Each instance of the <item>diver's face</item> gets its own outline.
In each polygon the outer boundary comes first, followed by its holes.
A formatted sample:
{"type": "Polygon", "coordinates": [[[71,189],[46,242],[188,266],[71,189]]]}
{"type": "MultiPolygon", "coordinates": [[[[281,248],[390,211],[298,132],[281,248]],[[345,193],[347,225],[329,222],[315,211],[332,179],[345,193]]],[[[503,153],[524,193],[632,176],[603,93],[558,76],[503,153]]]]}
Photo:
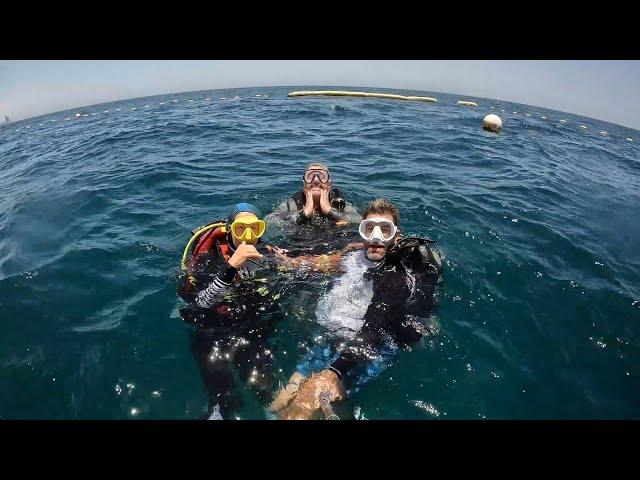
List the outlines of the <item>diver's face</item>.
{"type": "MultiPolygon", "coordinates": [[[[258,220],[258,217],[254,214],[250,212],[239,212],[234,219],[234,222],[239,221],[246,222],[249,224],[258,220]]],[[[232,235],[232,240],[235,248],[237,247],[244,241],[239,239],[232,235]]],[[[255,245],[258,241],[260,239],[255,237],[249,240],[244,240],[248,244],[255,245]]],[[[243,227],[239,227],[237,233],[242,234],[244,229],[243,227]]]]}
{"type": "MultiPolygon", "coordinates": [[[[369,260],[376,261],[381,261],[386,255],[389,249],[396,241],[400,232],[398,230],[392,240],[386,243],[377,243],[364,240],[365,248],[365,255],[369,260]]],[[[366,217],[366,219],[377,217],[385,219],[394,222],[393,216],[389,214],[371,214],[366,217]]]]}
{"type": "Polygon", "coordinates": [[[305,171],[304,179],[312,179],[311,183],[305,183],[305,188],[311,191],[315,200],[319,200],[321,195],[322,191],[330,185],[329,176],[328,170],[324,169],[317,168],[313,168],[305,171]],[[322,180],[327,180],[324,184],[322,180]]]}

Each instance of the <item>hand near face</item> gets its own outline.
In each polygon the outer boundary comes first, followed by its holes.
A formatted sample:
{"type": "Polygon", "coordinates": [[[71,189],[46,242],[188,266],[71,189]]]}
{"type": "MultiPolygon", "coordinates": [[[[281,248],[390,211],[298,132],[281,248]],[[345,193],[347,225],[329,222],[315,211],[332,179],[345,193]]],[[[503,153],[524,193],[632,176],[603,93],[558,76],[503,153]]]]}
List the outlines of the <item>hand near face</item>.
{"type": "Polygon", "coordinates": [[[304,214],[308,219],[313,215],[314,207],[315,207],[313,194],[310,186],[306,185],[304,191],[305,195],[305,199],[304,214]]]}
{"type": "Polygon", "coordinates": [[[244,240],[237,248],[233,255],[231,257],[228,262],[231,266],[237,269],[242,268],[249,259],[258,260],[264,256],[256,250],[255,245],[247,244],[244,240]]]}
{"type": "Polygon", "coordinates": [[[328,188],[324,188],[321,193],[320,196],[320,206],[321,212],[325,215],[329,213],[332,207],[330,203],[329,196],[329,190],[328,188]]]}
{"type": "Polygon", "coordinates": [[[344,398],[344,393],[339,379],[336,373],[330,370],[326,369],[318,373],[312,375],[301,383],[295,397],[288,406],[281,410],[278,414],[281,419],[292,420],[310,419],[320,408],[320,402],[319,397],[322,392],[327,392],[330,401],[341,400],[344,398]]]}

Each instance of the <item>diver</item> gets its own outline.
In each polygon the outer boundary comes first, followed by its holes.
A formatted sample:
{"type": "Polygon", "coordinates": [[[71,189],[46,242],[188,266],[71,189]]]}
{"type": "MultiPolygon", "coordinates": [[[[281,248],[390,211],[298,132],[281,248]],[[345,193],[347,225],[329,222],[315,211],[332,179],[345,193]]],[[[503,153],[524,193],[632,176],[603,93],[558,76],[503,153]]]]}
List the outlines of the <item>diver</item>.
{"type": "Polygon", "coordinates": [[[319,225],[329,223],[340,226],[351,224],[357,224],[359,220],[359,214],[353,205],[345,201],[340,190],[332,186],[328,167],[321,163],[312,163],[307,166],[303,176],[302,189],[277,207],[272,213],[267,216],[267,220],[280,219],[288,223],[302,225],[308,224],[319,225]]]}
{"type": "Polygon", "coordinates": [[[443,256],[432,240],[415,237],[400,237],[398,209],[390,202],[381,198],[371,202],[363,213],[358,232],[365,242],[350,246],[332,255],[310,255],[292,258],[278,248],[272,249],[281,263],[291,268],[307,268],[328,273],[343,273],[318,303],[315,316],[336,343],[340,342],[334,358],[319,359],[323,367],[311,368],[319,371],[306,378],[299,372],[294,373],[288,384],[275,398],[270,407],[282,419],[309,419],[318,413],[321,399],[331,401],[345,399],[347,391],[354,391],[371,376],[370,372],[382,369],[397,349],[408,346],[437,331],[437,325],[431,316],[435,306],[434,291],[441,278],[443,256]]]}
{"type": "Polygon", "coordinates": [[[270,396],[273,379],[271,368],[274,353],[267,346],[267,341],[279,316],[277,275],[260,262],[264,257],[259,243],[266,230],[266,223],[260,219],[260,211],[250,203],[240,203],[234,206],[226,221],[215,222],[195,230],[185,249],[182,260],[183,274],[179,280],[178,293],[189,305],[179,310],[183,319],[197,328],[190,335],[192,352],[198,364],[201,376],[209,397],[207,418],[214,420],[229,418],[241,403],[234,379],[235,370],[252,387],[256,389],[259,398],[264,405],[270,396]]]}

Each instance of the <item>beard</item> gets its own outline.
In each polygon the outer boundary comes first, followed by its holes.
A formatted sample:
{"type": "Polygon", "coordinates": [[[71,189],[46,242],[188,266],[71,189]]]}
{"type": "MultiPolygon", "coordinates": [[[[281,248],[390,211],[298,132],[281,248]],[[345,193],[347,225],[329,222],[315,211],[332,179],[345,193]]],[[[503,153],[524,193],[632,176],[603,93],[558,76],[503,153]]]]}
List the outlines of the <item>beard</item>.
{"type": "Polygon", "coordinates": [[[366,258],[372,261],[381,261],[386,256],[387,250],[386,246],[383,244],[379,244],[370,244],[366,245],[365,254],[366,258]]]}

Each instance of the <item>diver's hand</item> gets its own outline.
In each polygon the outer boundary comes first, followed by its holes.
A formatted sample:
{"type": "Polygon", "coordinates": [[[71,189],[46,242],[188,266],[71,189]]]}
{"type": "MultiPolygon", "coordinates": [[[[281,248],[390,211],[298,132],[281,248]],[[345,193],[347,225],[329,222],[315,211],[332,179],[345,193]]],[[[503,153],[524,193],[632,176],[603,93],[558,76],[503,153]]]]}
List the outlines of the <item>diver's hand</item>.
{"type": "Polygon", "coordinates": [[[266,248],[267,250],[277,256],[278,255],[285,255],[289,251],[288,249],[284,249],[276,246],[267,245],[266,248]]]}
{"type": "Polygon", "coordinates": [[[243,267],[246,262],[250,259],[257,260],[264,256],[258,252],[254,246],[243,241],[237,248],[235,252],[231,257],[228,262],[233,268],[239,269],[243,267]]]}
{"type": "Polygon", "coordinates": [[[303,212],[306,217],[310,219],[313,214],[314,208],[314,201],[313,194],[310,187],[305,187],[305,204],[303,212]]]}
{"type": "Polygon", "coordinates": [[[288,251],[287,249],[279,248],[281,247],[267,245],[266,248],[269,252],[273,254],[277,259],[282,260],[286,260],[290,258],[287,255],[288,251]]]}
{"type": "Polygon", "coordinates": [[[320,402],[319,397],[322,392],[328,392],[329,401],[342,400],[345,395],[341,384],[339,378],[336,373],[331,370],[325,369],[318,373],[312,375],[301,383],[295,397],[288,406],[281,410],[278,415],[281,419],[290,420],[310,419],[320,408],[320,402]]]}
{"type": "Polygon", "coordinates": [[[325,215],[326,215],[331,211],[332,207],[330,203],[329,196],[329,190],[328,188],[324,188],[321,193],[320,196],[320,206],[321,212],[325,215]]]}
{"type": "Polygon", "coordinates": [[[288,250],[280,248],[276,246],[271,246],[267,245],[266,249],[275,256],[279,267],[288,268],[292,268],[295,260],[287,255],[288,250]]]}
{"type": "Polygon", "coordinates": [[[354,243],[350,243],[345,246],[343,250],[345,252],[361,249],[365,247],[365,244],[362,242],[356,242],[354,243]]]}

